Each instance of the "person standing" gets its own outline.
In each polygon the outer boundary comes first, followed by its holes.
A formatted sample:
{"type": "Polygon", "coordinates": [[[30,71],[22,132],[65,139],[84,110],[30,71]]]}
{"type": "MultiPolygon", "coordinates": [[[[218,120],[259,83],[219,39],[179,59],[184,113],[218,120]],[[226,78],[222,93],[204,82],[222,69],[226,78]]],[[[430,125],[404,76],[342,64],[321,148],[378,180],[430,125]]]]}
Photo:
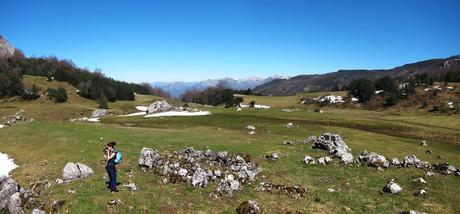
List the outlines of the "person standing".
{"type": "Polygon", "coordinates": [[[118,192],[117,188],[116,187],[117,181],[116,164],[115,162],[117,150],[116,152],[115,148],[116,142],[112,141],[107,144],[107,148],[106,150],[105,157],[107,161],[106,169],[108,173],[109,178],[109,182],[108,187],[112,192],[118,192]]]}

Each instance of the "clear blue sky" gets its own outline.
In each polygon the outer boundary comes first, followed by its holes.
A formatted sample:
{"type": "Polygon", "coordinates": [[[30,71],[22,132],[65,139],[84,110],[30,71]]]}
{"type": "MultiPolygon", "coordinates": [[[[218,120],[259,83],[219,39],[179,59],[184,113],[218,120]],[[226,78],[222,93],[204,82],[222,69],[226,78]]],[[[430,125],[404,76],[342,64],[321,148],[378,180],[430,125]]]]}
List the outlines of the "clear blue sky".
{"type": "Polygon", "coordinates": [[[200,80],[209,78],[230,77],[241,78],[253,76],[290,75],[332,72],[339,69],[366,68],[389,68],[414,61],[460,54],[460,1],[456,0],[365,0],[319,1],[299,0],[258,1],[246,0],[220,0],[198,1],[191,0],[177,1],[173,0],[157,1],[106,1],[100,0],[82,1],[42,0],[38,1],[2,0],[0,16],[0,33],[29,56],[44,56],[53,55],[71,60],[81,67],[100,68],[109,76],[122,80],[138,82],[147,81],[200,80]]]}

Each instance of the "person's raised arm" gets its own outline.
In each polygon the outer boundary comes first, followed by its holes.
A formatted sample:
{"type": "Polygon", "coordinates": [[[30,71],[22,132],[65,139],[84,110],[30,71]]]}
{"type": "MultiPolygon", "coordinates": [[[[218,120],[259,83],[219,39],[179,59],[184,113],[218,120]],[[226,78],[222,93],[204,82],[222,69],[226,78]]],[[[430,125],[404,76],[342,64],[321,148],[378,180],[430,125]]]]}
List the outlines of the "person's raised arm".
{"type": "Polygon", "coordinates": [[[111,159],[115,156],[115,152],[111,152],[111,154],[109,150],[107,153],[107,161],[111,159]]]}

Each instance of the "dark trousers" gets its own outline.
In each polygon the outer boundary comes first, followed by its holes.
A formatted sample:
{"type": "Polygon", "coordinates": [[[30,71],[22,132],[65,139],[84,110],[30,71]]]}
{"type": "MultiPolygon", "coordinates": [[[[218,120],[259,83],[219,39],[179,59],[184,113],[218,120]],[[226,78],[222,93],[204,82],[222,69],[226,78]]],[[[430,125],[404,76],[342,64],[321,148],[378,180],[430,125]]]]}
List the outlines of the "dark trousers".
{"type": "Polygon", "coordinates": [[[117,175],[116,172],[116,167],[114,163],[108,163],[107,168],[106,166],[109,178],[109,189],[114,190],[116,190],[116,185],[117,181],[116,179],[117,175]]]}

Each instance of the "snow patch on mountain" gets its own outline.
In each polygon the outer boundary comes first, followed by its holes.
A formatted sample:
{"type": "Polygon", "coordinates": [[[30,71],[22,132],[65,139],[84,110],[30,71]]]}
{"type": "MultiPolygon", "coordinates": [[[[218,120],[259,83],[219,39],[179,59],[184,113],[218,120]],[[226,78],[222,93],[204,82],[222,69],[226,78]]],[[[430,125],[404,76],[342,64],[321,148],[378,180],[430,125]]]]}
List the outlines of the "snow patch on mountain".
{"type": "Polygon", "coordinates": [[[154,87],[157,87],[169,93],[173,97],[177,98],[181,96],[186,90],[192,89],[196,89],[201,90],[209,87],[213,87],[217,85],[221,82],[225,83],[227,87],[234,89],[244,89],[253,88],[257,86],[265,83],[275,79],[287,79],[290,77],[282,76],[273,76],[268,78],[258,77],[251,77],[243,79],[236,79],[228,77],[220,79],[210,79],[202,81],[188,82],[183,81],[167,82],[154,82],[150,84],[154,87]]]}

